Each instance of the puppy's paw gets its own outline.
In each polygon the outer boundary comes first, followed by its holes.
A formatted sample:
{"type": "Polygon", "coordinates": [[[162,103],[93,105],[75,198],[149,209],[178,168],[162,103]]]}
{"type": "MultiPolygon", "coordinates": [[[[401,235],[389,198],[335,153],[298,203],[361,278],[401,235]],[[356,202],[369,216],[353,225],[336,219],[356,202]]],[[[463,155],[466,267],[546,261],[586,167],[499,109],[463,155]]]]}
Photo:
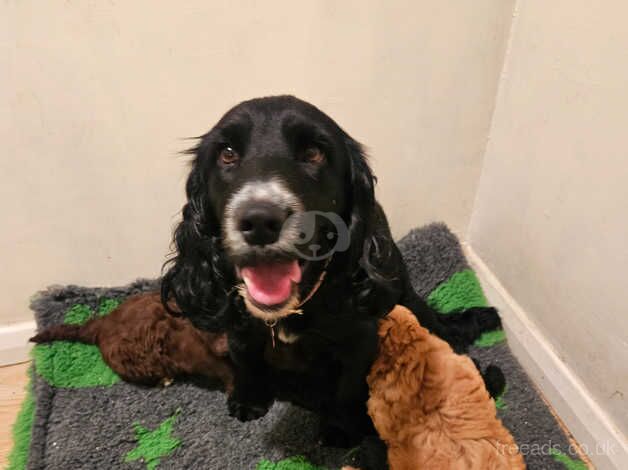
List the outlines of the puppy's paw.
{"type": "Polygon", "coordinates": [[[260,403],[249,403],[240,401],[231,394],[227,401],[228,411],[230,416],[235,418],[242,422],[254,420],[264,416],[268,411],[270,407],[270,404],[260,403]]]}

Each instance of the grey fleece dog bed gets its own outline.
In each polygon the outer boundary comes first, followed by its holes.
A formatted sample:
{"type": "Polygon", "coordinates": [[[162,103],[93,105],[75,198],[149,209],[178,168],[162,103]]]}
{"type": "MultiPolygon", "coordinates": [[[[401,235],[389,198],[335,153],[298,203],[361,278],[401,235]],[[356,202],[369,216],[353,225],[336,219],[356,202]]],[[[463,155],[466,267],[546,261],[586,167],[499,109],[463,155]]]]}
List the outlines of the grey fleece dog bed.
{"type": "MultiPolygon", "coordinates": [[[[51,469],[162,469],[293,470],[336,469],[351,459],[351,450],[322,448],[316,442],[317,418],[310,413],[285,403],[276,403],[265,417],[243,424],[228,416],[224,394],[177,381],[168,388],[147,388],[124,383],[108,369],[93,346],[58,342],[35,347],[31,400],[26,402],[17,424],[15,435],[16,443],[8,468],[51,469]]],[[[519,444],[530,469],[571,469],[586,468],[570,450],[570,442],[509,350],[501,330],[483,335],[470,352],[484,366],[492,363],[501,367],[507,378],[507,391],[497,401],[500,416],[519,444]]],[[[470,270],[455,236],[443,224],[433,224],[411,232],[399,242],[415,288],[429,303],[444,312],[486,303],[474,273],[470,270]]],[[[38,294],[32,304],[39,328],[63,322],[80,322],[94,314],[106,314],[128,295],[155,289],[156,281],[139,281],[126,287],[112,288],[54,287],[38,294]]]]}

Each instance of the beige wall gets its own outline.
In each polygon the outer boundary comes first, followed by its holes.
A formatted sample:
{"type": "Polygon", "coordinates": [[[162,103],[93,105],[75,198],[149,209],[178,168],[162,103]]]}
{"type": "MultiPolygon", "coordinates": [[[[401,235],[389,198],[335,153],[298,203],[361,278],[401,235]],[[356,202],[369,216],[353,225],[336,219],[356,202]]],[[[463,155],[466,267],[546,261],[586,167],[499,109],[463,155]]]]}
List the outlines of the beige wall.
{"type": "Polygon", "coordinates": [[[370,147],[381,183],[379,191],[397,235],[431,219],[444,219],[460,232],[466,227],[477,181],[513,2],[501,0],[425,1],[199,2],[62,2],[8,1],[0,5],[0,138],[2,142],[0,202],[4,230],[0,230],[0,323],[28,319],[27,298],[32,292],[52,283],[107,285],[125,283],[138,276],[156,276],[167,251],[171,229],[183,200],[184,162],[176,153],[191,144],[180,138],[197,135],[208,129],[227,108],[243,99],[266,94],[293,93],[323,107],[352,134],[370,147]]]}
{"type": "Polygon", "coordinates": [[[622,431],[628,434],[628,130],[628,30],[625,19],[628,15],[628,4],[619,1],[593,2],[558,0],[543,2],[520,0],[518,18],[514,24],[511,48],[508,53],[476,203],[471,222],[469,236],[471,244],[552,343],[559,356],[579,376],[622,431]]]}

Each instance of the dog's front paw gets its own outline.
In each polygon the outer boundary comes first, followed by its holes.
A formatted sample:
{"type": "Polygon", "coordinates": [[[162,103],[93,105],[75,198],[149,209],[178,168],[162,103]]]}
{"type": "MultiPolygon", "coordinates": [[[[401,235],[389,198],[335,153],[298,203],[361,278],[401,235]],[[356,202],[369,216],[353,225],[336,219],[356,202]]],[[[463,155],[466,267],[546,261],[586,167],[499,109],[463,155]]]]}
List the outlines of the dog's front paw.
{"type": "Polygon", "coordinates": [[[228,399],[227,403],[229,415],[243,422],[254,420],[264,416],[268,411],[270,407],[270,403],[258,403],[244,402],[239,400],[232,394],[228,399]]]}

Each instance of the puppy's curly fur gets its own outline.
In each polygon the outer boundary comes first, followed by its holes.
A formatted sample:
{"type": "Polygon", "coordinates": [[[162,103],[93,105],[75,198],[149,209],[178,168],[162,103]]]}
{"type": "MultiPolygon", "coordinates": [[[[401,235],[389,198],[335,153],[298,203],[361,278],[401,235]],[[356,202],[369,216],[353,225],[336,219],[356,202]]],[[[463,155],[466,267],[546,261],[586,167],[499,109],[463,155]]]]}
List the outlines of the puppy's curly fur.
{"type": "Polygon", "coordinates": [[[479,372],[470,358],[455,354],[447,343],[431,334],[419,324],[416,317],[404,307],[396,306],[380,323],[378,332],[380,350],[368,376],[369,392],[368,411],[380,436],[387,443],[389,465],[392,470],[439,469],[457,470],[524,469],[525,464],[512,437],[497,417],[494,401],[490,398],[479,372]]]}
{"type": "MultiPolygon", "coordinates": [[[[226,334],[210,333],[196,329],[188,319],[173,315],[166,311],[158,292],[135,295],[124,302],[108,315],[91,319],[83,325],[55,325],[34,336],[31,341],[37,343],[44,343],[56,340],[77,341],[98,346],[105,362],[125,381],[153,385],[161,381],[168,381],[182,375],[202,375],[212,379],[219,378],[228,393],[233,389],[233,375],[228,353],[226,334]]],[[[177,307],[171,303],[173,310],[177,307]]]]}

